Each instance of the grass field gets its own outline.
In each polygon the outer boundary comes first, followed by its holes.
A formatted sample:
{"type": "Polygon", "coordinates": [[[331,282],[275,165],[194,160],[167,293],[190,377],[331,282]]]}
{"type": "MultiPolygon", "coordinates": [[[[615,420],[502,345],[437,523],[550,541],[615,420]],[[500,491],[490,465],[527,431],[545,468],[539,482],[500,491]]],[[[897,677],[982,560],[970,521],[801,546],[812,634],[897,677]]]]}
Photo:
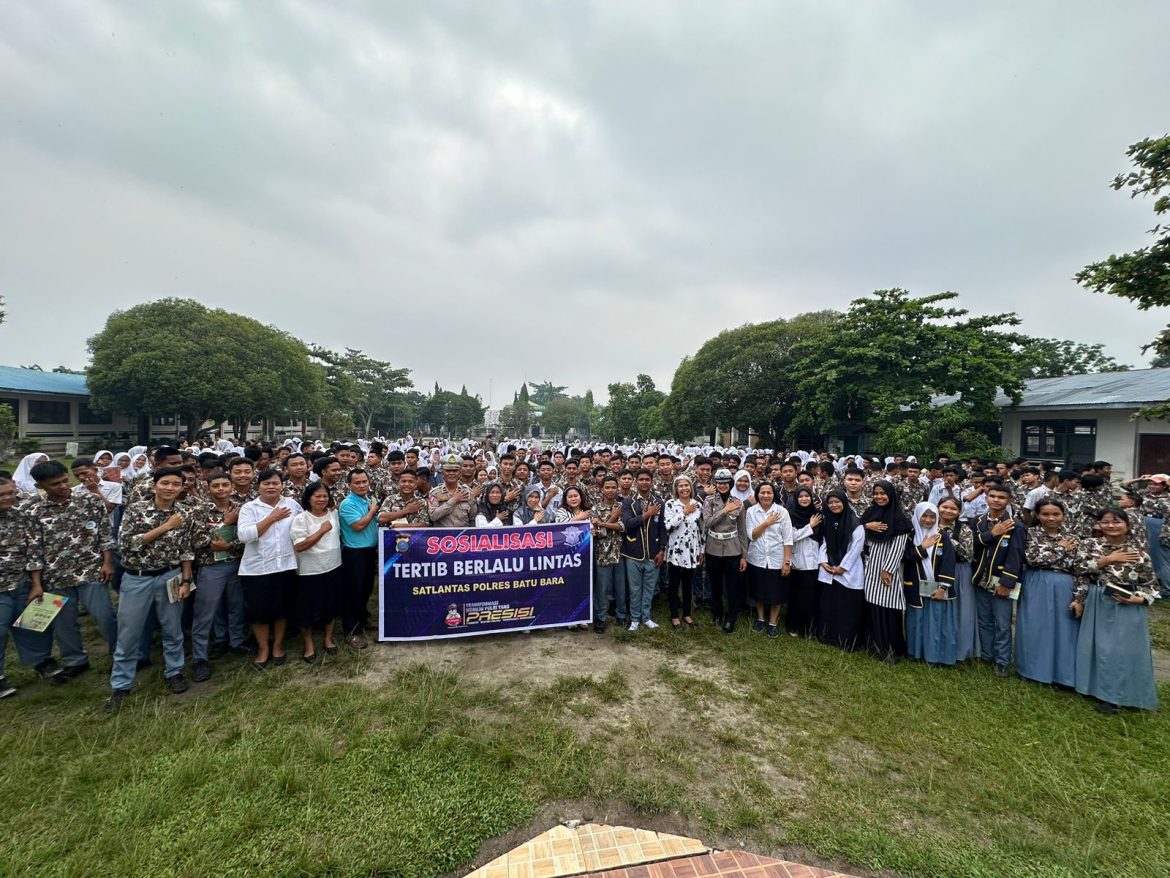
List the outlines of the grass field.
{"type": "MultiPolygon", "coordinates": [[[[1084,699],[1014,679],[1003,681],[979,665],[946,670],[907,664],[894,668],[789,637],[774,641],[742,631],[729,638],[709,628],[683,635],[668,631],[597,635],[561,631],[418,646],[378,645],[306,668],[290,643],[290,664],[258,675],[245,660],[219,662],[214,679],[177,698],[164,691],[157,667],[140,675],[140,688],[115,718],[102,715],[110,659],[95,656],[94,671],[62,687],[35,680],[10,657],[10,677],[23,691],[0,705],[0,740],[7,794],[3,876],[233,875],[428,876],[466,871],[484,843],[541,815],[586,816],[686,832],[710,842],[833,862],[861,874],[920,876],[1170,876],[1170,719],[1166,712],[1099,717],[1084,699]]],[[[1158,637],[1170,629],[1170,607],[1157,607],[1158,637]]]]}

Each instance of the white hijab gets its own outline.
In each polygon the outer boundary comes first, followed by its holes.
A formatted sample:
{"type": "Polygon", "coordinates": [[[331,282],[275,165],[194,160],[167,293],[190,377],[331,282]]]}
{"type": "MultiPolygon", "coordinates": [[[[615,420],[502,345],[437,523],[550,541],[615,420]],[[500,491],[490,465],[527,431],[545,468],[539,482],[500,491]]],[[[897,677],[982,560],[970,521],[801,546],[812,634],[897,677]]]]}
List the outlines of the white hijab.
{"type": "Polygon", "coordinates": [[[734,475],[730,495],[744,503],[755,498],[754,491],[751,486],[751,478],[749,473],[745,469],[740,469],[734,475]],[[747,477],[749,485],[748,489],[744,490],[739,489],[738,482],[743,477],[747,477]]]}
{"type": "MultiPolygon", "coordinates": [[[[923,501],[916,504],[913,515],[914,537],[915,546],[921,546],[926,539],[939,532],[939,511],[936,505],[927,501],[923,501]],[[935,524],[928,530],[921,525],[920,520],[924,512],[933,512],[935,516],[935,524]]],[[[921,559],[923,574],[926,580],[934,582],[935,578],[932,560],[933,551],[928,551],[925,558],[921,559]]]]}
{"type": "Polygon", "coordinates": [[[29,495],[37,495],[36,483],[31,476],[31,469],[38,463],[49,460],[48,455],[42,452],[35,452],[24,456],[13,476],[13,480],[22,492],[29,495]]]}

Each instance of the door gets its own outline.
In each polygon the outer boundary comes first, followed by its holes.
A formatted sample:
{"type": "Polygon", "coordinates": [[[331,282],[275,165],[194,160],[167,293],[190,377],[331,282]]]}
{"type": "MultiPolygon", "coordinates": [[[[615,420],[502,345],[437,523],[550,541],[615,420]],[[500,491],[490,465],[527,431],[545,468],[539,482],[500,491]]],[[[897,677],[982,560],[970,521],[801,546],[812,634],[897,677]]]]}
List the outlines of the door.
{"type": "Polygon", "coordinates": [[[1163,473],[1170,473],[1170,434],[1140,434],[1139,439],[1139,459],[1138,472],[1133,475],[1163,473]]]}

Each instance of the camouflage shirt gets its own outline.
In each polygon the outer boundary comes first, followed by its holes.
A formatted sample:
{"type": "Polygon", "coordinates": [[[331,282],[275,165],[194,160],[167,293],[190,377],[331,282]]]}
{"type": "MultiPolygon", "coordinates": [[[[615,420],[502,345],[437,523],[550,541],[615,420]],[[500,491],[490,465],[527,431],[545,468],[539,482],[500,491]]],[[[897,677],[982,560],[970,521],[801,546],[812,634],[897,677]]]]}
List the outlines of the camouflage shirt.
{"type": "MultiPolygon", "coordinates": [[[[235,525],[224,525],[224,513],[217,508],[213,501],[207,500],[192,508],[192,523],[197,564],[201,566],[241,560],[244,549],[235,532],[235,525]],[[228,535],[229,548],[224,552],[229,556],[225,559],[216,560],[215,553],[210,547],[212,539],[221,535],[217,532],[223,526],[231,529],[228,535]]],[[[232,508],[240,509],[240,504],[235,503],[229,497],[229,503],[232,508]]]]}
{"type": "Polygon", "coordinates": [[[38,529],[25,509],[14,508],[9,510],[0,511],[0,592],[14,591],[20,584],[28,579],[28,571],[43,569],[43,560],[38,529]]]}
{"type": "Polygon", "coordinates": [[[974,548],[974,533],[969,524],[960,520],[955,522],[949,528],[945,528],[948,532],[955,550],[957,563],[970,562],[973,556],[974,548]]]}
{"type": "Polygon", "coordinates": [[[1050,535],[1041,527],[1029,528],[1025,551],[1025,563],[1031,569],[1048,569],[1064,572],[1071,572],[1076,554],[1077,540],[1066,527],[1062,527],[1057,535],[1050,535]],[[1061,544],[1071,538],[1075,547],[1069,551],[1061,544]]]}
{"type": "Polygon", "coordinates": [[[103,501],[95,495],[88,493],[83,495],[71,495],[67,503],[55,503],[44,497],[31,504],[27,510],[38,532],[45,563],[41,579],[45,591],[99,581],[104,552],[113,550],[112,525],[103,501]]]}
{"type": "MultiPolygon", "coordinates": [[[[281,496],[295,500],[300,505],[304,490],[313,482],[307,478],[305,484],[299,487],[287,480],[282,483],[281,496]]],[[[252,497],[248,499],[256,499],[256,497],[252,497]]]]}
{"type": "Polygon", "coordinates": [[[392,528],[400,524],[420,525],[426,527],[431,526],[428,498],[417,494],[413,495],[409,500],[403,498],[399,492],[395,491],[392,495],[383,500],[379,509],[379,514],[383,512],[399,512],[416,499],[422,501],[422,508],[416,512],[408,514],[403,518],[397,519],[384,526],[392,528]]]}
{"type": "Polygon", "coordinates": [[[195,561],[194,514],[180,509],[159,509],[153,501],[131,505],[124,514],[120,529],[118,543],[122,564],[127,571],[166,569],[179,566],[181,561],[195,561]],[[144,541],[144,535],[167,522],[175,512],[184,512],[184,521],[182,525],[163,534],[148,545],[144,541]]]}
{"type": "Polygon", "coordinates": [[[902,506],[908,517],[912,518],[915,507],[926,498],[926,489],[919,479],[899,476],[894,482],[902,506]]]}
{"type": "Polygon", "coordinates": [[[1164,492],[1160,494],[1144,493],[1141,497],[1139,509],[1143,516],[1166,519],[1170,517],[1170,492],[1164,492]]]}
{"type": "Polygon", "coordinates": [[[254,484],[246,492],[241,494],[234,486],[232,491],[229,496],[230,502],[237,506],[241,506],[250,501],[258,498],[258,491],[254,484]]]}
{"type": "Polygon", "coordinates": [[[600,501],[593,506],[592,513],[594,545],[594,559],[596,564],[602,566],[614,565],[621,561],[621,545],[622,531],[604,528],[600,526],[600,522],[607,521],[611,518],[615,508],[619,510],[618,520],[620,523],[620,511],[621,505],[620,500],[609,504],[600,501]]]}
{"type": "Polygon", "coordinates": [[[1078,581],[1074,600],[1083,601],[1091,585],[1115,585],[1144,597],[1148,605],[1159,597],[1158,583],[1149,554],[1141,549],[1137,541],[1127,537],[1123,545],[1119,546],[1110,545],[1104,538],[1091,537],[1080,542],[1074,561],[1074,569],[1078,581]],[[1141,556],[1138,562],[1098,566],[1097,560],[1116,551],[1137,551],[1141,556]]]}
{"type": "Polygon", "coordinates": [[[332,486],[327,486],[335,506],[339,508],[341,503],[348,495],[348,485],[344,477],[340,477],[332,486]]]}

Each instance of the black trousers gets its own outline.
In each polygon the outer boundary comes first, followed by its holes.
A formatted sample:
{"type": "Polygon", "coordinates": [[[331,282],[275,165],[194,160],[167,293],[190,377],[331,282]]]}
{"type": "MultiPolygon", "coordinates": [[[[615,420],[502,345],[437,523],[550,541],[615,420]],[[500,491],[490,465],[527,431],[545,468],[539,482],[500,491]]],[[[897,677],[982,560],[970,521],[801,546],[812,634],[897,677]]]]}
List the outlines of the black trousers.
{"type": "Polygon", "coordinates": [[[741,556],[714,556],[707,554],[706,565],[711,587],[712,612],[714,616],[723,618],[725,622],[734,622],[745,601],[745,576],[740,570],[741,556]]]}
{"type": "Polygon", "coordinates": [[[692,586],[695,569],[682,567],[670,563],[669,568],[668,597],[671,615],[672,619],[691,615],[692,609],[692,586]],[[681,603],[680,600],[680,586],[681,588],[681,603]]]}
{"type": "Polygon", "coordinates": [[[356,633],[360,634],[368,616],[367,607],[373,589],[378,563],[378,551],[376,547],[360,548],[352,548],[342,546],[342,574],[343,578],[342,617],[344,632],[347,636],[356,633]]]}

